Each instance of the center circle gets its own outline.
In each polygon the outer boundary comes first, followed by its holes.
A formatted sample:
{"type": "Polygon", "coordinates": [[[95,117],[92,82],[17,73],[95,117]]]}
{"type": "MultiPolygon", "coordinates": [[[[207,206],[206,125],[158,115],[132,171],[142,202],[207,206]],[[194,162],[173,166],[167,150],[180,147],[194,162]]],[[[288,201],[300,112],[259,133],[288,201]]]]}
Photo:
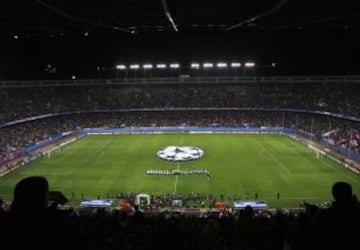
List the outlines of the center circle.
{"type": "Polygon", "coordinates": [[[167,146],[157,152],[157,155],[160,159],[169,161],[180,162],[195,160],[202,158],[204,156],[204,152],[202,149],[192,146],[167,146]]]}

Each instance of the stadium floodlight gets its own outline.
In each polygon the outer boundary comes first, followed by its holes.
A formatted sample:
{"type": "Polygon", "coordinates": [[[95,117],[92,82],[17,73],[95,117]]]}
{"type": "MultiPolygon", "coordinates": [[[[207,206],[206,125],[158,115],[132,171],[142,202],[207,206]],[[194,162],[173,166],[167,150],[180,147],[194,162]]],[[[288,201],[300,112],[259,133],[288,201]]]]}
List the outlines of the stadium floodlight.
{"type": "Polygon", "coordinates": [[[228,66],[227,63],[217,63],[217,68],[226,68],[228,66]]]}
{"type": "Polygon", "coordinates": [[[255,63],[253,62],[246,62],[245,65],[245,67],[250,68],[255,66],[255,63]]]}
{"type": "Polygon", "coordinates": [[[214,66],[213,63],[204,63],[203,66],[205,68],[212,68],[214,66]]]}
{"type": "Polygon", "coordinates": [[[131,69],[135,70],[140,68],[141,67],[137,64],[132,64],[134,65],[130,65],[130,69],[131,69]]]}
{"type": "Polygon", "coordinates": [[[237,68],[241,67],[241,63],[236,62],[232,62],[234,63],[231,63],[231,67],[233,68],[237,68]]]}
{"type": "Polygon", "coordinates": [[[151,64],[144,64],[143,67],[145,69],[152,69],[153,67],[153,65],[151,64]]]}
{"type": "Polygon", "coordinates": [[[157,63],[156,68],[161,69],[165,69],[167,67],[166,64],[158,64],[157,63]]]}
{"type": "Polygon", "coordinates": [[[175,69],[179,68],[181,66],[177,63],[172,63],[171,65],[170,63],[170,68],[175,69]]]}
{"type": "Polygon", "coordinates": [[[194,69],[199,69],[200,68],[200,64],[198,63],[191,63],[191,68],[194,69]]]}
{"type": "Polygon", "coordinates": [[[122,64],[121,65],[117,65],[116,68],[117,69],[121,70],[125,70],[126,68],[126,66],[122,64]]]}

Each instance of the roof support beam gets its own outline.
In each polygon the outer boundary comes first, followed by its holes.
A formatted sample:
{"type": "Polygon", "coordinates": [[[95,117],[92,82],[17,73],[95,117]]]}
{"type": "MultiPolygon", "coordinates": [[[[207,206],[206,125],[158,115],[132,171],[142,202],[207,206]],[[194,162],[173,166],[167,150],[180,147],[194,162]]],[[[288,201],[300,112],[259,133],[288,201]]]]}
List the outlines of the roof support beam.
{"type": "Polygon", "coordinates": [[[95,26],[98,26],[111,29],[118,31],[127,32],[131,32],[127,29],[126,29],[116,26],[106,24],[92,21],[90,20],[85,20],[78,17],[74,17],[59,9],[50,4],[49,4],[44,1],[40,0],[36,0],[36,2],[53,12],[63,17],[77,22],[95,26]]]}
{"type": "Polygon", "coordinates": [[[277,11],[284,5],[289,1],[287,0],[281,0],[275,7],[263,13],[246,20],[231,26],[225,29],[225,31],[228,31],[242,26],[245,24],[253,22],[257,20],[273,13],[277,11]]]}
{"type": "Polygon", "coordinates": [[[161,1],[163,8],[165,14],[167,18],[171,24],[174,30],[174,31],[178,31],[177,25],[175,23],[168,9],[168,6],[166,0],[161,0],[161,1]]]}

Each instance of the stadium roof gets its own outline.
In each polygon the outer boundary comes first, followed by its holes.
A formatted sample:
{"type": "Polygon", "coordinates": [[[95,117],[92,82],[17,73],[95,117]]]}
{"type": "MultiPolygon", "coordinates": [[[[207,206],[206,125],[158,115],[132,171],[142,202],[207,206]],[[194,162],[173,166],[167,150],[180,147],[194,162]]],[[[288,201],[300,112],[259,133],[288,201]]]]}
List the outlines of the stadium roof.
{"type": "Polygon", "coordinates": [[[255,31],[284,31],[301,29],[318,31],[341,30],[347,29],[354,30],[359,30],[360,22],[360,0],[8,0],[0,2],[0,37],[15,36],[54,36],[94,34],[102,34],[105,32],[122,33],[161,32],[167,31],[172,32],[232,32],[255,31]]]}
{"type": "Polygon", "coordinates": [[[360,0],[2,0],[0,4],[0,74],[0,79],[40,79],[44,77],[44,69],[50,64],[56,66],[56,78],[69,78],[75,75],[80,78],[91,77],[98,74],[99,69],[105,72],[100,77],[114,77],[117,73],[115,66],[119,64],[180,63],[183,67],[193,62],[213,62],[252,61],[256,62],[256,76],[269,73],[284,75],[359,74],[358,59],[360,55],[360,35],[360,0]],[[270,67],[276,62],[276,68],[270,67]]]}

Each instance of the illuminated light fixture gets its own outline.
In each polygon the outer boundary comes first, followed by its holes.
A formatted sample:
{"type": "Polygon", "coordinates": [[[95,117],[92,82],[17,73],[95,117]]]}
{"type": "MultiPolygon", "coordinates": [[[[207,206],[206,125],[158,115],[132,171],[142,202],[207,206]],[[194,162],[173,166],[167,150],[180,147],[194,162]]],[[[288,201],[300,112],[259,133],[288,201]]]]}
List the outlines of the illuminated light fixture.
{"type": "Polygon", "coordinates": [[[220,68],[226,68],[228,66],[227,63],[217,63],[217,67],[220,68]]]}
{"type": "Polygon", "coordinates": [[[172,63],[174,64],[170,64],[170,68],[175,69],[179,68],[181,66],[177,63],[172,63]]]}
{"type": "Polygon", "coordinates": [[[14,35],[13,37],[14,39],[18,39],[20,37],[18,35],[14,35]]]}
{"type": "Polygon", "coordinates": [[[199,63],[192,63],[191,66],[191,68],[195,69],[199,69],[200,65],[199,63]]]}
{"type": "Polygon", "coordinates": [[[117,64],[116,69],[123,70],[127,69],[126,68],[126,66],[124,65],[118,65],[117,64]]]}
{"type": "Polygon", "coordinates": [[[132,64],[134,65],[130,65],[130,69],[131,69],[135,70],[140,68],[141,67],[137,64],[132,64]]]}
{"type": "Polygon", "coordinates": [[[143,67],[145,69],[152,69],[153,67],[153,65],[151,64],[144,64],[143,67]]]}
{"type": "Polygon", "coordinates": [[[213,63],[204,63],[203,66],[205,68],[212,68],[213,67],[213,63]]]}
{"type": "Polygon", "coordinates": [[[167,67],[166,64],[158,64],[157,63],[156,68],[161,69],[165,69],[167,67]]]}
{"type": "Polygon", "coordinates": [[[255,63],[253,62],[246,62],[245,65],[245,67],[250,68],[255,66],[255,63]]]}
{"type": "Polygon", "coordinates": [[[232,62],[234,63],[231,63],[231,67],[236,68],[241,67],[241,63],[236,62],[232,62]]]}
{"type": "Polygon", "coordinates": [[[276,67],[276,63],[274,62],[271,64],[273,68],[276,67]]]}

